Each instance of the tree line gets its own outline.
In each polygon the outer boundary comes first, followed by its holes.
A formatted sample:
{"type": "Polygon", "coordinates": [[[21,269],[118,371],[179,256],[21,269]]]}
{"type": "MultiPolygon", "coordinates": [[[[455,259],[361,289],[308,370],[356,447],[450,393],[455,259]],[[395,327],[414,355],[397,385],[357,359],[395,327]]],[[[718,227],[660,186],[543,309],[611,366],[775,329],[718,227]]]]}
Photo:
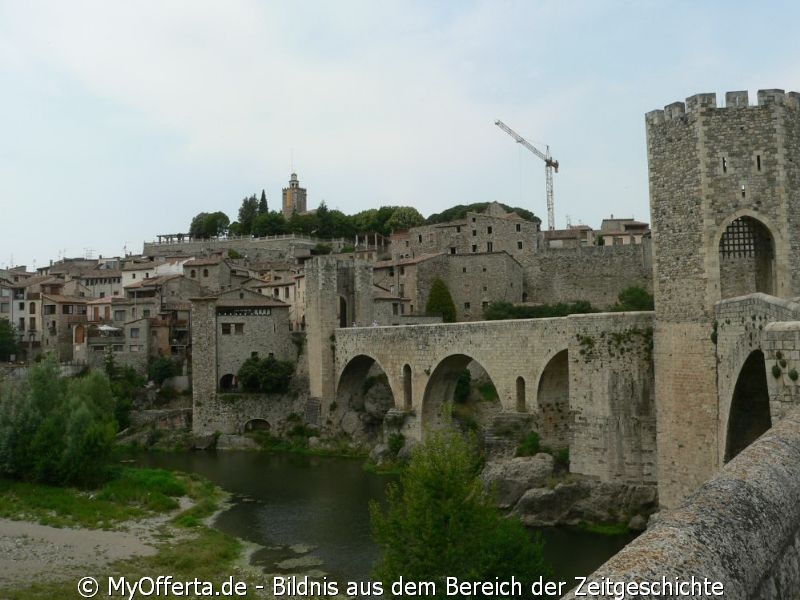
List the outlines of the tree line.
{"type": "MultiPolygon", "coordinates": [[[[202,239],[225,236],[250,236],[259,237],[284,234],[300,234],[325,238],[351,238],[355,235],[376,234],[387,236],[394,232],[426,224],[431,224],[464,218],[467,212],[479,212],[486,208],[488,202],[454,206],[441,213],[432,215],[427,219],[415,208],[408,206],[383,206],[348,215],[336,209],[329,209],[323,200],[316,210],[303,213],[294,213],[287,219],[281,211],[270,210],[264,189],[259,199],[256,194],[243,198],[236,220],[232,222],[224,212],[201,212],[192,219],[188,232],[192,237],[202,239]]],[[[540,221],[529,210],[501,205],[508,210],[515,212],[524,218],[533,221],[540,221]]]]}

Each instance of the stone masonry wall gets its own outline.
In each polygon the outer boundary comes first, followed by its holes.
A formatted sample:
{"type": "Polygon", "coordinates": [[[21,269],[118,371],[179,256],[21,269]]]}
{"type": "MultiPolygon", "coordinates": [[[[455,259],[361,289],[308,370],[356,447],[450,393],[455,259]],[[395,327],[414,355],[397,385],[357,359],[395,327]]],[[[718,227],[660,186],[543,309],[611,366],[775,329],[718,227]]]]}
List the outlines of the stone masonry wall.
{"type": "Polygon", "coordinates": [[[601,309],[614,304],[620,291],[631,286],[640,286],[652,292],[652,269],[650,255],[650,244],[646,242],[640,245],[610,246],[542,249],[540,253],[518,257],[524,271],[527,302],[538,303],[572,302],[585,299],[601,309]]]}
{"type": "MultiPolygon", "coordinates": [[[[719,241],[729,223],[742,216],[755,219],[768,229],[772,237],[774,256],[772,289],[780,297],[792,296],[797,266],[789,267],[790,248],[796,255],[799,189],[786,186],[795,173],[800,140],[790,138],[789,131],[797,132],[798,96],[774,90],[759,91],[758,106],[749,106],[746,91],[726,94],[726,108],[717,108],[715,94],[699,94],[646,115],[653,245],[656,316],[654,359],[659,432],[659,497],[663,505],[671,506],[715,472],[720,466],[718,451],[720,444],[715,349],[708,333],[714,319],[714,304],[722,298],[719,241]]],[[[744,277],[727,287],[736,293],[757,291],[743,289],[744,277]]],[[[726,272],[731,273],[731,265],[725,265],[726,272]]]]}
{"type": "MultiPolygon", "coordinates": [[[[795,410],[740,454],[711,479],[682,501],[676,509],[661,514],[650,528],[592,574],[588,580],[598,582],[604,578],[620,582],[675,580],[687,581],[691,576],[722,582],[726,600],[763,600],[795,597],[800,585],[800,491],[800,414],[795,410]]],[[[644,596],[621,594],[621,598],[634,600],[644,596]]],[[[577,598],[572,592],[563,597],[568,600],[577,598]]]]}

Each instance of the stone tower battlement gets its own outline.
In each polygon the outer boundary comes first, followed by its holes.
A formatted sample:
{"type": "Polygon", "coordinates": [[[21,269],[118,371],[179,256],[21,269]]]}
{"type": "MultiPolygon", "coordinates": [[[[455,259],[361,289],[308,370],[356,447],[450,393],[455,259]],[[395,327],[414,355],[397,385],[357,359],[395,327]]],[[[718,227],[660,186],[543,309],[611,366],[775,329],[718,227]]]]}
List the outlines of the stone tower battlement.
{"type": "Polygon", "coordinates": [[[696,114],[705,109],[728,109],[755,108],[769,106],[784,106],[790,109],[800,110],[800,92],[786,92],[780,89],[770,89],[757,91],[757,104],[749,105],[749,96],[747,91],[733,91],[725,93],[725,107],[718,106],[716,93],[699,93],[686,98],[685,102],[678,101],[667,105],[663,109],[659,109],[648,112],[645,116],[648,127],[657,125],[689,115],[696,114]]]}
{"type": "Polygon", "coordinates": [[[724,458],[725,423],[719,422],[716,352],[712,335],[715,304],[724,299],[759,292],[787,299],[800,294],[800,262],[790,258],[800,254],[800,94],[777,89],[758,90],[756,105],[751,105],[746,90],[725,93],[725,107],[718,106],[716,93],[700,93],[645,114],[646,124],[653,252],[653,282],[656,310],[654,344],[655,378],[659,429],[659,498],[669,507],[719,469],[724,458]]]}

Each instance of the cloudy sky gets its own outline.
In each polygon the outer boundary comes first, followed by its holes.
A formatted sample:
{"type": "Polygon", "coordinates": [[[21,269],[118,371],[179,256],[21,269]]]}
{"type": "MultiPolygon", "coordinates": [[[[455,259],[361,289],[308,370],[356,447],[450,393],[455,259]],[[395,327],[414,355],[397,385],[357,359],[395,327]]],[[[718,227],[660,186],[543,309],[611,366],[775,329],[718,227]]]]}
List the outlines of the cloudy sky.
{"type": "Polygon", "coordinates": [[[695,93],[749,89],[753,102],[757,88],[800,90],[797,32],[799,5],[790,2],[506,1],[218,1],[0,1],[0,264],[42,265],[61,256],[110,255],[141,251],[142,242],[162,233],[185,231],[196,212],[223,210],[234,220],[242,197],[264,190],[275,209],[293,166],[309,193],[309,208],[321,202],[349,213],[384,204],[414,205],[426,216],[455,204],[494,200],[529,208],[546,220],[544,165],[493,124],[499,118],[540,148],[548,145],[562,166],[555,178],[556,227],[581,222],[595,226],[609,214],[649,220],[644,113],[695,93]]]}

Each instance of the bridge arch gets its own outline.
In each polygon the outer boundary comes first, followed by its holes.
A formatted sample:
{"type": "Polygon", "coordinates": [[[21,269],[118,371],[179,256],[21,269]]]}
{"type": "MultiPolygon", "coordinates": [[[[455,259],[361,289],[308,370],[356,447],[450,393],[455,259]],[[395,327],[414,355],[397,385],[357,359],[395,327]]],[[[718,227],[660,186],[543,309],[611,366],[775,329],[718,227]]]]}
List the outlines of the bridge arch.
{"type": "MultiPolygon", "coordinates": [[[[495,383],[489,372],[483,364],[471,356],[464,354],[451,354],[440,360],[429,376],[425,389],[422,401],[421,414],[421,423],[424,435],[426,431],[437,429],[449,421],[450,415],[443,415],[443,407],[454,400],[457,384],[464,371],[473,363],[479,367],[486,375],[496,391],[495,383]]],[[[495,397],[491,408],[497,411],[501,410],[500,399],[495,397]]]]}
{"type": "Polygon", "coordinates": [[[223,375],[220,379],[219,384],[219,390],[222,392],[228,392],[234,390],[236,387],[236,379],[234,373],[228,373],[223,375]]]}
{"type": "Polygon", "coordinates": [[[537,388],[537,413],[538,430],[542,444],[554,448],[564,448],[569,446],[570,419],[569,390],[569,358],[567,348],[552,355],[546,363],[539,377],[537,388]]]}
{"type": "Polygon", "coordinates": [[[258,418],[253,418],[245,422],[242,428],[242,432],[263,431],[270,431],[271,427],[270,423],[266,419],[258,418]]]}
{"type": "Polygon", "coordinates": [[[726,437],[724,461],[728,462],[759,437],[772,426],[764,355],[761,350],[755,350],[750,353],[742,366],[737,378],[731,401],[726,432],[726,437]]]}
{"type": "Polygon", "coordinates": [[[367,354],[358,354],[349,360],[342,370],[337,383],[336,394],[337,402],[343,402],[345,406],[353,407],[358,410],[363,407],[364,397],[371,388],[376,385],[385,386],[392,397],[393,403],[397,404],[389,375],[377,359],[367,354]]]}
{"type": "Polygon", "coordinates": [[[733,213],[717,228],[714,238],[716,246],[712,254],[717,262],[716,268],[719,298],[724,299],[759,292],[779,296],[783,277],[776,262],[776,256],[783,255],[786,251],[779,229],[764,215],[748,209],[743,209],[733,213]]]}

